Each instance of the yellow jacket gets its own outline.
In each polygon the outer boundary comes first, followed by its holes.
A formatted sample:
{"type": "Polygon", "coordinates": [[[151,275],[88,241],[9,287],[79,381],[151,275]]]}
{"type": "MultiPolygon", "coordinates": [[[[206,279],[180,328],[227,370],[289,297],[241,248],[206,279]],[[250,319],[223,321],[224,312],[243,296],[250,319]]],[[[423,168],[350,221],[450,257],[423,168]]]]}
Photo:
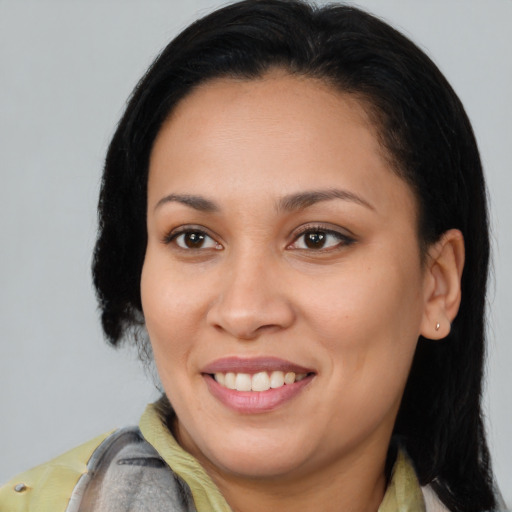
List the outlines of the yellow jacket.
{"type": "MultiPolygon", "coordinates": [[[[140,510],[187,512],[232,512],[223,496],[196,459],[182,449],[162,423],[154,406],[149,404],[140,421],[139,428],[121,429],[98,437],[64,454],[49,462],[17,476],[0,488],[0,512],[92,512],[138,510],[134,504],[140,504],[140,510]]],[[[390,483],[378,512],[449,512],[429,489],[420,487],[413,468],[403,453],[399,452],[390,483]]]]}

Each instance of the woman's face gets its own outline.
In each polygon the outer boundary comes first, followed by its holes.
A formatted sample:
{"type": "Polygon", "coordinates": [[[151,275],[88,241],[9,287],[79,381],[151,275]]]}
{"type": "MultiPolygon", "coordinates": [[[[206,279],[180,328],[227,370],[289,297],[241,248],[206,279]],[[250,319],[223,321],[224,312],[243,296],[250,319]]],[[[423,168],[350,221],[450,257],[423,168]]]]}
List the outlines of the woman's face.
{"type": "Polygon", "coordinates": [[[419,253],[415,199],[408,185],[392,171],[379,146],[374,128],[356,98],[338,93],[319,81],[274,72],[259,80],[215,80],[199,87],[178,105],[160,131],[151,154],[147,214],[148,243],[141,281],[143,310],[161,382],[178,416],[177,432],[180,443],[214,473],[250,477],[292,478],[330,467],[339,469],[385,454],[425,314],[425,279],[419,253]]]}

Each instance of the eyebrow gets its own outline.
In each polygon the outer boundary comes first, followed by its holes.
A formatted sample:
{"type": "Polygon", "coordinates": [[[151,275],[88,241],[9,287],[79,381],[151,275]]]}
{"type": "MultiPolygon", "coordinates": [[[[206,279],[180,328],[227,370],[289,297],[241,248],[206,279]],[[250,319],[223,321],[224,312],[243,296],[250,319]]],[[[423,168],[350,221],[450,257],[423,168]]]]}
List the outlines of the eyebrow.
{"type": "MultiPolygon", "coordinates": [[[[292,211],[305,209],[319,202],[337,199],[353,202],[366,207],[372,210],[376,210],[370,203],[352,192],[340,189],[328,189],[326,190],[307,191],[288,195],[279,200],[277,207],[277,211],[292,211]]],[[[169,194],[158,201],[155,207],[155,210],[164,204],[171,202],[176,202],[185,205],[201,212],[210,213],[219,212],[220,208],[215,202],[202,196],[185,194],[169,194]]]]}
{"type": "Polygon", "coordinates": [[[278,204],[278,210],[291,211],[305,209],[319,202],[335,199],[339,199],[356,203],[369,209],[376,210],[369,202],[350,191],[339,189],[328,189],[326,190],[308,191],[289,195],[282,198],[278,204]]]}
{"type": "Polygon", "coordinates": [[[183,204],[199,211],[208,213],[217,212],[221,209],[212,201],[201,196],[193,195],[171,194],[166,196],[159,200],[154,209],[156,210],[161,206],[166,203],[173,202],[177,202],[183,204]]]}

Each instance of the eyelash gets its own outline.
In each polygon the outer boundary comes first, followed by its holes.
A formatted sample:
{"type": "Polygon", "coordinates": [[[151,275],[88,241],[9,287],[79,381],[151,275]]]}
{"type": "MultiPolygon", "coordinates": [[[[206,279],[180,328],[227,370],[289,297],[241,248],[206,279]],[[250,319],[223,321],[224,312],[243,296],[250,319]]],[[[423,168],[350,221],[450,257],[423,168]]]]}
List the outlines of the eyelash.
{"type": "MultiPolygon", "coordinates": [[[[222,250],[222,245],[215,241],[216,240],[203,229],[191,226],[181,228],[176,231],[172,231],[163,238],[163,243],[167,245],[174,243],[180,249],[186,251],[213,249],[218,250],[222,250]],[[177,243],[177,239],[181,236],[188,235],[198,235],[204,239],[210,239],[215,245],[215,247],[205,247],[201,246],[196,248],[190,247],[186,248],[181,246],[177,243]]],[[[300,230],[294,237],[293,242],[285,247],[288,249],[298,242],[300,238],[308,234],[321,234],[327,237],[331,236],[339,240],[333,247],[323,248],[323,246],[319,248],[308,247],[294,248],[297,250],[319,252],[327,252],[346,247],[352,244],[356,241],[353,237],[332,229],[326,228],[320,225],[307,225],[300,230]]]]}
{"type": "MultiPolygon", "coordinates": [[[[165,236],[162,242],[167,245],[174,243],[180,249],[185,251],[194,250],[194,248],[188,247],[190,248],[181,247],[176,241],[180,236],[196,234],[212,240],[218,247],[214,247],[215,250],[220,250],[222,247],[213,237],[208,234],[205,230],[198,227],[189,226],[187,227],[182,227],[176,231],[172,231],[165,236]]],[[[206,249],[201,247],[196,248],[199,249],[206,249]]],[[[211,247],[207,249],[212,249],[211,247]]]]}
{"type": "Polygon", "coordinates": [[[352,244],[356,241],[353,237],[336,230],[330,229],[320,225],[306,225],[294,236],[294,241],[286,247],[290,247],[298,242],[298,240],[308,234],[322,234],[327,237],[332,236],[339,241],[333,247],[323,248],[323,247],[314,249],[310,247],[301,248],[297,248],[297,250],[320,252],[327,252],[343,248],[341,247],[346,247],[352,244]]]}

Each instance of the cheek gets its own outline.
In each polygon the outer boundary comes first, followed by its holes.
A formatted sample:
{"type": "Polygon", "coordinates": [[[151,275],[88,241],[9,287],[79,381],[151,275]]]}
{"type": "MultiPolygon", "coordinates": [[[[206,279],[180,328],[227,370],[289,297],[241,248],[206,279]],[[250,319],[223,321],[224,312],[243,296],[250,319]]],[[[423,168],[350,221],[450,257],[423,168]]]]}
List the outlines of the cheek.
{"type": "Polygon", "coordinates": [[[334,274],[319,287],[318,292],[313,295],[305,290],[302,312],[330,356],[332,371],[349,386],[358,386],[362,389],[377,383],[385,381],[400,388],[407,377],[419,334],[423,308],[420,268],[415,265],[405,265],[396,258],[382,259],[384,263],[360,265],[344,269],[344,273],[334,274]]]}
{"type": "MultiPolygon", "coordinates": [[[[315,324],[320,333],[341,335],[345,332],[360,333],[364,339],[366,333],[373,330],[383,333],[393,330],[397,333],[410,331],[419,332],[419,321],[422,311],[422,303],[421,282],[419,272],[409,272],[401,266],[382,265],[355,265],[338,273],[334,272],[320,282],[315,283],[315,293],[311,293],[311,286],[306,285],[300,292],[302,299],[302,314],[315,324]]],[[[372,340],[367,338],[367,343],[372,340]]]]}
{"type": "Polygon", "coordinates": [[[193,330],[198,327],[198,322],[193,322],[195,318],[191,310],[194,306],[193,293],[188,293],[189,288],[175,278],[178,274],[169,268],[166,259],[153,254],[148,250],[142,270],[141,281],[141,298],[146,328],[148,332],[152,347],[156,364],[162,377],[165,373],[164,369],[177,366],[182,367],[190,348],[189,344],[193,337],[193,330]]]}
{"type": "Polygon", "coordinates": [[[337,433],[353,440],[357,429],[357,437],[366,435],[384,423],[392,428],[407,379],[417,343],[421,308],[420,298],[410,281],[411,276],[388,266],[387,268],[367,267],[360,273],[352,272],[337,280],[333,279],[324,289],[321,300],[309,303],[310,327],[329,358],[328,394],[335,397],[334,404],[318,404],[319,415],[329,417],[337,427],[337,433]]]}

